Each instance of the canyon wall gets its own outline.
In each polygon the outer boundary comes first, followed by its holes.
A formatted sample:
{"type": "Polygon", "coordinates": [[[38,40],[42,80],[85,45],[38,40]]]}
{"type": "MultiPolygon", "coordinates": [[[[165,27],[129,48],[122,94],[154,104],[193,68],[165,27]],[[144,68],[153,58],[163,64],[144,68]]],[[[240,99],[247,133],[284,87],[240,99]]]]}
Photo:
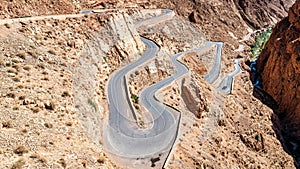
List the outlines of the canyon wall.
{"type": "Polygon", "coordinates": [[[286,1],[278,0],[269,0],[259,1],[239,0],[234,0],[235,4],[238,9],[240,14],[245,22],[250,26],[255,28],[259,28],[265,24],[269,24],[273,25],[277,23],[281,19],[286,16],[289,8],[295,1],[296,0],[284,0],[286,1]]]}
{"type": "Polygon", "coordinates": [[[279,117],[282,123],[282,125],[288,135],[289,139],[296,139],[299,143],[300,137],[300,63],[300,0],[297,0],[289,11],[289,15],[276,25],[270,38],[260,56],[258,60],[258,71],[262,78],[262,88],[273,97],[278,104],[279,117]]]}
{"type": "Polygon", "coordinates": [[[293,4],[294,0],[266,0],[262,1],[250,0],[244,1],[246,0],[208,0],[210,1],[202,0],[172,0],[170,1],[151,1],[152,7],[166,8],[174,10],[176,14],[184,17],[197,24],[201,27],[202,31],[207,37],[209,39],[215,41],[224,41],[234,45],[238,45],[236,39],[245,35],[249,25],[255,29],[261,27],[265,24],[273,25],[287,15],[288,8],[293,4]]]}

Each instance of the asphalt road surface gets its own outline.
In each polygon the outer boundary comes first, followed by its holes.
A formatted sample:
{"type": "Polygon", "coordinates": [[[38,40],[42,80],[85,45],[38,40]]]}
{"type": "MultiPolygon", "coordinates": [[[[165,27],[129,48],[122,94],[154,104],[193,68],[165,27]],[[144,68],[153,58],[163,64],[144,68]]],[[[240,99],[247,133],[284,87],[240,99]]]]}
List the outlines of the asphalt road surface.
{"type": "Polygon", "coordinates": [[[128,72],[156,56],[159,48],[155,43],[142,37],[142,41],[146,44],[147,49],[141,58],[136,61],[124,67],[113,74],[108,83],[108,88],[109,110],[110,114],[109,119],[109,124],[106,141],[107,146],[111,148],[110,151],[119,155],[129,157],[144,157],[169,148],[174,141],[176,130],[177,132],[178,121],[169,108],[155,99],[155,92],[162,87],[168,84],[174,80],[173,78],[159,82],[151,86],[142,92],[140,101],[142,106],[144,106],[152,115],[153,123],[150,128],[142,129],[138,127],[134,118],[134,113],[131,109],[130,102],[129,104],[130,98],[126,93],[125,76],[128,72]]]}
{"type": "Polygon", "coordinates": [[[221,42],[209,42],[217,45],[217,52],[215,57],[215,61],[213,67],[210,71],[205,77],[205,80],[209,83],[211,84],[216,81],[216,80],[219,76],[221,69],[221,63],[222,53],[222,49],[223,43],[221,42]]]}
{"type": "MultiPolygon", "coordinates": [[[[108,89],[107,93],[109,102],[109,122],[106,130],[104,133],[104,143],[107,150],[117,155],[136,158],[137,157],[144,157],[166,150],[170,149],[175,140],[178,124],[178,116],[174,115],[174,110],[170,110],[170,108],[159,102],[155,98],[155,91],[169,83],[164,82],[160,82],[148,88],[140,97],[140,102],[151,114],[151,121],[148,128],[142,129],[138,127],[135,112],[130,102],[131,100],[128,91],[125,76],[128,73],[144,63],[154,58],[159,50],[159,47],[153,42],[144,38],[140,39],[146,44],[146,50],[143,55],[136,61],[124,67],[113,73],[108,83],[108,89]]],[[[170,14],[172,11],[168,10],[164,10],[164,14],[146,20],[137,24],[141,25],[147,22],[152,24],[155,22],[161,22],[170,17],[160,18],[170,14]]]]}
{"type": "Polygon", "coordinates": [[[242,59],[235,59],[234,64],[235,70],[231,73],[229,74],[223,79],[218,87],[218,88],[222,93],[227,94],[231,92],[233,87],[233,80],[234,76],[235,76],[241,72],[241,69],[239,65],[239,61],[242,59]]]}

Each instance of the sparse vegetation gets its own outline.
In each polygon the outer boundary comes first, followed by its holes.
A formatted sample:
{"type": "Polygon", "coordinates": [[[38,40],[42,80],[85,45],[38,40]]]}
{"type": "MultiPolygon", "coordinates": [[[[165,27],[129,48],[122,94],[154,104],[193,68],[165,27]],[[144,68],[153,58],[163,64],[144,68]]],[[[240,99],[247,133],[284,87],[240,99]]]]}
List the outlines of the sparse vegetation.
{"type": "Polygon", "coordinates": [[[88,102],[92,107],[93,107],[96,112],[97,110],[97,106],[95,102],[91,99],[89,97],[88,102]]]}
{"type": "Polygon", "coordinates": [[[56,53],[53,49],[49,49],[51,50],[48,50],[48,54],[49,53],[53,55],[56,55],[56,53]]]}
{"type": "Polygon", "coordinates": [[[50,110],[54,110],[56,105],[55,101],[53,98],[52,100],[44,102],[44,105],[46,109],[50,110]]]}
{"type": "Polygon", "coordinates": [[[46,163],[47,161],[45,157],[39,156],[38,161],[42,163],[46,163]]]}
{"type": "Polygon", "coordinates": [[[134,103],[138,104],[139,102],[139,97],[135,94],[131,94],[131,98],[132,98],[134,103]]]}
{"type": "MultiPolygon", "coordinates": [[[[71,35],[64,33],[66,28],[65,24],[80,24],[82,19],[87,20],[87,18],[79,18],[77,22],[69,18],[64,21],[59,22],[55,19],[44,20],[29,22],[15,23],[24,27],[20,31],[25,32],[20,34],[17,27],[10,30],[2,28],[10,32],[4,32],[1,37],[0,66],[2,69],[2,93],[1,111],[3,118],[0,122],[0,127],[3,133],[3,139],[7,144],[3,150],[0,149],[0,156],[4,150],[4,167],[11,168],[26,168],[34,166],[42,168],[54,163],[56,167],[65,168],[69,168],[69,162],[71,166],[80,167],[100,166],[112,162],[106,161],[106,156],[102,157],[92,149],[102,149],[92,144],[87,135],[81,136],[82,131],[77,129],[77,122],[72,120],[77,118],[77,100],[70,96],[78,94],[73,89],[73,72],[68,67],[77,61],[79,54],[85,46],[85,41],[89,40],[89,32],[85,31],[91,26],[98,28],[97,23],[85,22],[81,27],[73,27],[68,30],[71,35]],[[73,150],[78,155],[71,161],[62,154],[54,154],[53,158],[44,157],[40,154],[40,150],[51,148],[61,148],[73,150]],[[55,133],[55,139],[47,139],[37,136],[43,132],[50,133],[54,132],[59,128],[67,128],[73,133],[55,133]],[[92,148],[73,147],[73,141],[82,143],[80,138],[83,138],[85,144],[92,148]],[[42,142],[34,147],[34,149],[23,141],[13,141],[20,138],[28,138],[25,142],[42,142]],[[95,159],[91,163],[88,160],[84,161],[79,157],[86,154],[95,159]],[[67,41],[73,41],[70,49],[66,44],[67,41]],[[32,137],[27,137],[34,132],[38,133],[32,137]],[[64,144],[68,140],[72,140],[71,144],[64,144]],[[25,112],[27,118],[22,118],[25,112]],[[33,34],[38,34],[35,39],[33,34]],[[53,26],[55,26],[55,32],[53,32],[53,26]],[[13,92],[15,96],[9,96],[13,92]],[[39,121],[35,119],[43,119],[39,121]]],[[[98,100],[90,94],[83,103],[93,112],[98,110],[98,100]]],[[[105,90],[105,83],[103,78],[103,84],[99,85],[98,92],[105,93],[100,90],[105,90]]],[[[108,58],[103,58],[103,63],[107,62],[108,58]]],[[[109,78],[104,75],[105,80],[109,78]]],[[[105,116],[101,116],[103,121],[105,116]]]]}
{"type": "Polygon", "coordinates": [[[14,57],[11,61],[14,63],[19,63],[21,61],[19,59],[15,58],[14,57]]]}
{"type": "Polygon", "coordinates": [[[135,104],[134,106],[136,110],[140,110],[140,109],[139,105],[135,104]]]}
{"type": "Polygon", "coordinates": [[[19,169],[23,168],[24,164],[25,166],[25,162],[24,158],[21,158],[13,164],[11,168],[12,169],[19,169]]]}
{"type": "Polygon", "coordinates": [[[69,91],[65,91],[62,93],[62,97],[70,97],[71,95],[69,91]]]}
{"type": "Polygon", "coordinates": [[[20,58],[25,60],[27,56],[27,55],[24,51],[20,51],[16,56],[18,56],[20,58]]]}
{"type": "Polygon", "coordinates": [[[52,128],[54,126],[50,123],[46,123],[48,122],[44,123],[44,126],[48,128],[52,128]]]}
{"type": "Polygon", "coordinates": [[[19,110],[21,108],[17,105],[16,104],[13,108],[13,110],[19,110]]]}
{"type": "Polygon", "coordinates": [[[18,155],[22,155],[26,153],[28,153],[28,151],[25,146],[18,146],[13,152],[18,155]]]}
{"type": "Polygon", "coordinates": [[[105,157],[104,156],[100,156],[98,160],[97,158],[97,162],[101,164],[103,164],[105,161],[105,157]]]}
{"type": "Polygon", "coordinates": [[[37,34],[33,36],[36,38],[34,39],[41,40],[42,38],[42,36],[38,34],[37,34]]]}
{"type": "Polygon", "coordinates": [[[37,55],[35,51],[34,50],[31,50],[27,51],[28,54],[35,58],[37,57],[37,55]]]}
{"type": "Polygon", "coordinates": [[[8,74],[9,73],[17,73],[17,70],[15,68],[9,67],[7,69],[8,74]]]}
{"type": "Polygon", "coordinates": [[[23,68],[24,70],[28,71],[33,67],[30,65],[25,65],[23,68]]]}
{"type": "Polygon", "coordinates": [[[104,91],[104,87],[101,85],[99,85],[99,88],[103,91],[104,91]]]}
{"type": "Polygon", "coordinates": [[[145,122],[144,121],[140,119],[138,123],[140,127],[141,126],[144,126],[145,124],[145,122]]]}
{"type": "Polygon", "coordinates": [[[20,82],[21,80],[19,76],[16,76],[11,79],[16,82],[20,82]]]}
{"type": "Polygon", "coordinates": [[[22,66],[18,63],[17,64],[13,64],[13,66],[12,67],[16,69],[18,71],[22,70],[22,66]]]}
{"type": "Polygon", "coordinates": [[[210,110],[208,106],[205,106],[205,111],[207,112],[211,111],[210,110]]]}
{"type": "Polygon", "coordinates": [[[74,124],[70,121],[69,121],[65,123],[67,127],[68,126],[72,126],[74,124]]]}
{"type": "Polygon", "coordinates": [[[272,32],[272,29],[271,28],[267,28],[267,30],[260,33],[255,37],[255,43],[253,47],[251,49],[252,56],[251,60],[256,60],[256,56],[258,56],[260,54],[266,43],[269,39],[272,32]]]}
{"type": "Polygon", "coordinates": [[[103,57],[103,59],[106,63],[107,61],[107,57],[103,57]]]}
{"type": "Polygon", "coordinates": [[[26,31],[25,28],[21,28],[20,27],[19,32],[24,33],[26,31]]]}
{"type": "Polygon", "coordinates": [[[9,29],[10,27],[11,29],[11,25],[7,23],[5,23],[4,26],[9,29]]]}
{"type": "Polygon", "coordinates": [[[67,165],[64,159],[62,158],[60,159],[59,159],[58,163],[61,164],[62,167],[65,168],[67,167],[67,165]]]}
{"type": "Polygon", "coordinates": [[[7,67],[11,66],[11,63],[10,62],[6,62],[5,65],[7,67]]]}
{"type": "Polygon", "coordinates": [[[38,107],[34,107],[30,109],[34,112],[32,113],[38,113],[40,110],[40,108],[38,107]]]}
{"type": "Polygon", "coordinates": [[[4,128],[12,128],[13,126],[11,121],[4,121],[6,122],[2,122],[3,129],[4,128]]]}
{"type": "Polygon", "coordinates": [[[39,161],[37,162],[45,163],[46,161],[46,159],[38,154],[32,154],[28,157],[32,159],[36,159],[39,161]]]}

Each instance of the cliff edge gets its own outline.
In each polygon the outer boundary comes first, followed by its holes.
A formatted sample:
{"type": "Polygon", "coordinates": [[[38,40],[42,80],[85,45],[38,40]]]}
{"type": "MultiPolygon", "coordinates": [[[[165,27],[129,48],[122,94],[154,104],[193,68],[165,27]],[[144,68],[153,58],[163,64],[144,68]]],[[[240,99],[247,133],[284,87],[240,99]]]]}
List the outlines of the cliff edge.
{"type": "Polygon", "coordinates": [[[298,148],[294,143],[300,143],[300,69],[300,0],[297,0],[293,6],[289,10],[288,16],[278,23],[274,29],[269,41],[267,43],[258,60],[258,71],[262,78],[262,88],[274,98],[278,105],[278,116],[285,134],[288,139],[288,143],[292,145],[292,151],[299,152],[298,148]]]}

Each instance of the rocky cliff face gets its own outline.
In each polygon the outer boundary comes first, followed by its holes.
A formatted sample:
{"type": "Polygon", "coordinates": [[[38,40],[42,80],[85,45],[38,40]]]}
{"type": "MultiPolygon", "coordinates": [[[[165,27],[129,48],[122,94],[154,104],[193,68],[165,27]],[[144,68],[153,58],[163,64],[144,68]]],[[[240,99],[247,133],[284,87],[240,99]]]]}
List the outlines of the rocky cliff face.
{"type": "Polygon", "coordinates": [[[262,78],[262,88],[271,95],[275,100],[278,103],[279,117],[282,123],[283,127],[290,139],[298,140],[296,143],[300,141],[300,0],[297,0],[293,6],[289,11],[289,15],[276,25],[270,39],[267,43],[258,60],[258,70],[262,78]]]}
{"type": "Polygon", "coordinates": [[[107,102],[104,92],[104,89],[108,79],[108,76],[126,62],[136,60],[141,52],[145,49],[145,46],[139,37],[139,35],[134,27],[133,22],[127,14],[123,13],[116,13],[108,17],[103,29],[100,29],[92,35],[81,51],[80,56],[74,70],[74,97],[81,123],[88,135],[94,142],[99,143],[101,139],[101,129],[103,116],[107,102]],[[85,104],[87,100],[90,104],[85,104]]]}
{"type": "Polygon", "coordinates": [[[294,0],[284,0],[286,1],[278,0],[269,0],[259,1],[239,0],[234,0],[235,4],[239,11],[239,12],[244,20],[246,21],[248,25],[253,27],[258,28],[265,24],[270,24],[274,25],[275,24],[282,18],[286,16],[288,11],[289,7],[293,4],[294,0]]]}
{"type": "Polygon", "coordinates": [[[206,36],[210,39],[217,41],[225,41],[235,45],[237,37],[242,37],[248,27],[248,25],[254,28],[262,27],[265,22],[268,24],[274,24],[287,15],[287,11],[289,7],[293,4],[294,0],[266,0],[262,1],[250,0],[234,0],[230,1],[226,0],[211,0],[207,1],[201,0],[172,0],[167,2],[163,1],[151,1],[152,5],[160,7],[165,8],[173,9],[177,14],[189,19],[191,21],[199,24],[206,36]]]}

